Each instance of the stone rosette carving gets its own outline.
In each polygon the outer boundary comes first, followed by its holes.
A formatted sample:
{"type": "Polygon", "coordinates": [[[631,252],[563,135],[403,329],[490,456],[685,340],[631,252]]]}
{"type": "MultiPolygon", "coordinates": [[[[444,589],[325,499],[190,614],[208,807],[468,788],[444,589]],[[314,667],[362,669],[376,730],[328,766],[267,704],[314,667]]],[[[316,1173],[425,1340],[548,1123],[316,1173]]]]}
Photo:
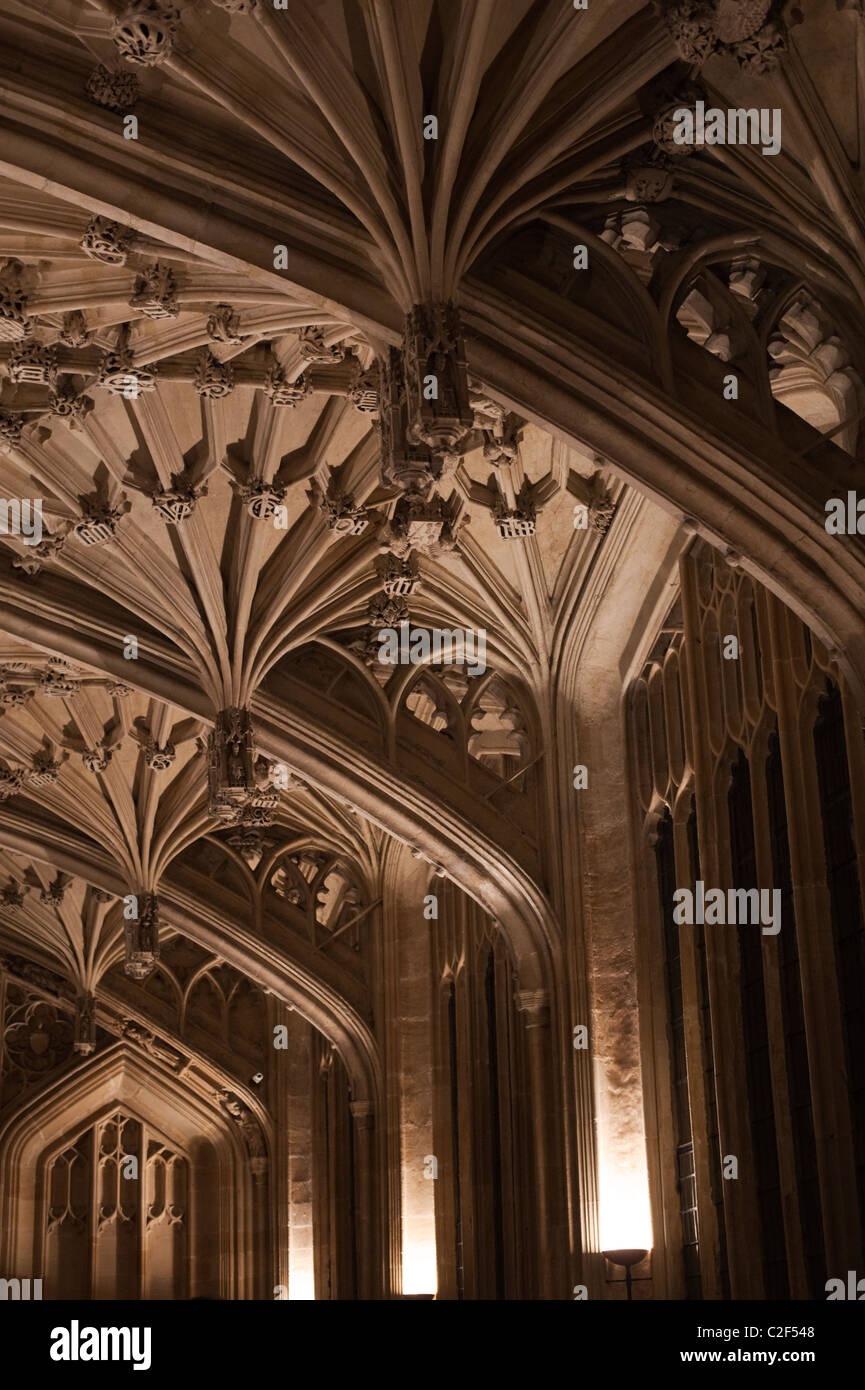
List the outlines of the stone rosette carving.
{"type": "Polygon", "coordinates": [[[105,64],[99,64],[89,75],[86,85],[87,95],[93,102],[105,108],[119,113],[131,111],[140,97],[140,85],[136,74],[109,69],[105,64]]]}
{"type": "Polygon", "coordinates": [[[113,23],[111,34],[120,57],[129,62],[144,66],[155,66],[161,64],[170,55],[180,18],[178,8],[167,0],[145,0],[125,8],[113,23]]]}
{"type": "Polygon", "coordinates": [[[11,1067],[17,1070],[28,1084],[32,1084],[70,1058],[73,1041],[73,1025],[65,1012],[54,1003],[24,991],[16,992],[18,998],[11,1002],[11,1020],[5,1028],[5,1050],[11,1067]]]}

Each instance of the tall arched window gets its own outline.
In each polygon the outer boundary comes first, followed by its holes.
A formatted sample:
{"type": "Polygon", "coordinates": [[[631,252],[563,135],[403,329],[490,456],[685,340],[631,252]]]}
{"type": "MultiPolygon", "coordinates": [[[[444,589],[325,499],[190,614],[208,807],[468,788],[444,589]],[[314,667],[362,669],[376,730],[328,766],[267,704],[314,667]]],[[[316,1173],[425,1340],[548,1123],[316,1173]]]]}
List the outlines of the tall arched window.
{"type": "MultiPolygon", "coordinates": [[[[765,1294],[769,1298],[789,1298],[789,1287],[778,1159],[765,995],[760,925],[748,923],[738,926],[741,1008],[743,1021],[748,1104],[755,1169],[765,1294]]],[[[737,760],[733,765],[728,797],[731,861],[734,888],[758,889],[749,762],[740,748],[737,760]]]]}
{"type": "Polygon", "coordinates": [[[825,695],[820,699],[814,734],[827,877],[839,992],[842,1011],[850,1104],[852,1117],[860,1213],[865,1239],[865,926],[853,825],[853,808],[841,693],[836,683],[827,679],[825,695]]]}

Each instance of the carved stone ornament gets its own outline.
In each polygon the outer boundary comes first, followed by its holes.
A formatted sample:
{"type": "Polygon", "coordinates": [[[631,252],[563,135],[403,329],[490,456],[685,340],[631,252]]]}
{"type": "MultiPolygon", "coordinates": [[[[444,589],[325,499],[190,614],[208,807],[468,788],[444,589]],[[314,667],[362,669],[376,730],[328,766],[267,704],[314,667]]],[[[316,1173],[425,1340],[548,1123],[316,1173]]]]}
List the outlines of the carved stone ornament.
{"type": "Polygon", "coordinates": [[[77,394],[66,386],[52,392],[49,399],[49,410],[52,416],[58,417],[72,430],[82,429],[88,415],[94,408],[94,400],[85,394],[77,394]]]}
{"type": "Polygon", "coordinates": [[[21,707],[30,699],[35,692],[35,686],[22,686],[16,679],[16,671],[9,667],[1,667],[0,672],[0,706],[7,707],[21,707]]]}
{"type": "Polygon", "coordinates": [[[259,1123],[251,1110],[232,1092],[224,1090],[217,1093],[215,1098],[223,1109],[240,1128],[251,1158],[266,1158],[266,1144],[259,1123]]]}
{"type": "Polygon", "coordinates": [[[27,311],[28,298],[20,284],[13,269],[7,266],[0,284],[0,341],[11,342],[20,342],[29,334],[30,326],[27,311]]]}
{"type": "Polygon", "coordinates": [[[122,71],[113,71],[104,64],[99,64],[89,75],[86,86],[87,94],[93,102],[107,109],[117,112],[127,112],[132,110],[140,96],[140,85],[136,74],[122,71]]]}
{"type": "Polygon", "coordinates": [[[410,492],[398,499],[392,517],[382,528],[380,536],[381,548],[400,558],[406,558],[413,548],[423,553],[435,555],[452,548],[456,540],[451,509],[439,495],[410,492]]]}
{"type": "Polygon", "coordinates": [[[24,893],[22,885],[10,878],[6,885],[0,891],[0,906],[8,908],[18,908],[24,905],[24,893]]]}
{"type": "Polygon", "coordinates": [[[366,530],[369,524],[369,517],[365,508],[355,505],[353,496],[331,485],[325,494],[319,493],[319,505],[325,516],[328,528],[338,535],[359,536],[366,530]]]}
{"type": "Polygon", "coordinates": [[[402,558],[389,554],[378,562],[377,568],[385,594],[391,597],[410,597],[420,585],[420,578],[412,557],[402,558]]]}
{"type": "Polygon", "coordinates": [[[66,539],[65,535],[45,536],[37,546],[30,548],[24,553],[13,558],[13,567],[21,570],[27,575],[32,577],[40,573],[46,561],[53,558],[63,547],[66,539]]]}
{"type": "Polygon", "coordinates": [[[107,353],[103,357],[96,383],[108,390],[111,394],[122,395],[134,399],[139,395],[156,389],[157,377],[153,369],[134,364],[131,352],[127,349],[122,349],[107,353]]]}
{"type": "Polygon", "coordinates": [[[375,629],[395,627],[401,622],[407,621],[409,616],[407,602],[403,596],[393,596],[383,593],[374,595],[369,601],[368,610],[368,625],[375,629]]]}
{"type": "Polygon", "coordinates": [[[693,144],[676,142],[675,133],[680,124],[678,113],[686,109],[693,111],[696,101],[703,95],[694,84],[689,84],[675,99],[663,105],[656,115],[653,126],[652,138],[657,149],[674,159],[679,159],[691,156],[697,147],[693,144]]]}
{"type": "Polygon", "coordinates": [[[107,502],[88,505],[82,518],[73,528],[74,535],[82,544],[89,546],[106,543],[113,539],[119,522],[128,509],[128,505],[114,506],[107,502]]]}
{"type": "Polygon", "coordinates": [[[378,367],[375,365],[366,371],[359,371],[347,393],[347,397],[350,402],[360,413],[371,414],[378,414],[380,403],[380,380],[378,367]]]}
{"type": "Polygon", "coordinates": [[[593,498],[589,506],[589,523],[594,530],[603,536],[608,532],[615,514],[615,504],[611,496],[604,491],[593,498]]]}
{"type": "Polygon", "coordinates": [[[179,305],[176,298],[176,282],[174,273],[170,267],[155,263],[140,271],[136,276],[133,294],[129,301],[129,307],[137,309],[146,316],[155,320],[178,317],[179,305]]]}
{"type": "Polygon", "coordinates": [[[92,1055],[96,1047],[96,1002],[93,993],[87,993],[80,997],[77,1004],[74,1023],[74,1029],[73,1050],[77,1055],[86,1057],[92,1055]]]}
{"type": "Polygon", "coordinates": [[[217,713],[214,729],[208,737],[208,801],[210,813],[222,821],[233,821],[241,808],[251,803],[257,790],[256,761],[251,716],[247,709],[239,707],[227,707],[217,713]]]}
{"type": "Polygon", "coordinates": [[[151,1031],[129,1018],[124,1018],[121,1025],[121,1035],[141,1048],[150,1055],[178,1070],[187,1060],[183,1055],[163,1042],[151,1031]]]}
{"type": "Polygon", "coordinates": [[[522,539],[536,535],[536,517],[535,508],[528,502],[514,509],[496,508],[494,515],[498,532],[503,539],[522,539]]]}
{"type": "Polygon", "coordinates": [[[233,345],[239,345],[244,340],[240,330],[239,316],[229,304],[219,303],[215,306],[207,321],[206,330],[209,337],[212,341],[233,345]]]}
{"type": "Polygon", "coordinates": [[[24,774],[20,769],[0,769],[0,802],[8,800],[19,792],[24,780],[24,774]]]}
{"type": "Polygon", "coordinates": [[[92,219],[80,241],[79,246],[89,258],[111,265],[122,265],[126,263],[127,255],[136,235],[134,230],[114,221],[97,215],[92,219]]]}
{"type": "Polygon", "coordinates": [[[655,0],[655,8],[665,23],[683,60],[700,68],[715,53],[734,57],[744,70],[756,75],[763,75],[773,70],[787,49],[787,25],[801,22],[802,14],[790,0],[655,0]]]}
{"type": "Polygon", "coordinates": [[[191,516],[200,497],[207,495],[207,484],[183,485],[171,489],[159,490],[151,495],[151,501],[154,508],[163,520],[170,524],[177,524],[191,516]]]}
{"type": "Polygon", "coordinates": [[[343,361],[345,355],[345,349],[342,344],[326,345],[324,332],[320,327],[308,326],[300,331],[298,338],[298,346],[301,358],[308,363],[327,364],[343,361]]]}
{"type": "Polygon", "coordinates": [[[265,847],[265,838],[260,828],[252,826],[239,825],[238,829],[227,836],[227,843],[237,850],[246,863],[253,868],[259,863],[265,847]]]}
{"type": "Polygon", "coordinates": [[[145,0],[126,8],[114,21],[111,33],[119,54],[125,61],[144,66],[156,66],[163,62],[170,54],[180,17],[178,9],[166,0],[145,0]]]}
{"type": "Polygon", "coordinates": [[[40,901],[53,906],[58,906],[62,904],[66,894],[67,885],[59,874],[55,879],[50,882],[47,887],[42,887],[40,891],[40,901]]]}
{"type": "Polygon", "coordinates": [[[392,346],[380,365],[380,399],[381,473],[383,481],[407,491],[424,492],[435,479],[436,470],[431,451],[427,446],[413,444],[409,436],[408,402],[406,390],[404,361],[402,353],[392,346]]]}
{"type": "Polygon", "coordinates": [[[264,390],[273,406],[293,408],[302,402],[312,392],[310,383],[305,374],[292,383],[286,380],[284,369],[280,363],[275,362],[267,369],[264,390]]]}
{"type": "Polygon", "coordinates": [[[414,306],[406,318],[404,348],[409,439],[413,442],[426,444],[434,453],[454,453],[474,423],[469,401],[465,349],[458,313],[452,303],[435,302],[414,306]]]}
{"type": "Polygon", "coordinates": [[[57,377],[56,350],[52,347],[46,347],[32,341],[23,344],[12,352],[8,361],[9,379],[16,384],[32,384],[53,386],[57,377]]]}
{"type": "Polygon", "coordinates": [[[73,310],[64,314],[62,318],[62,326],[59,335],[59,340],[67,346],[74,348],[81,348],[87,346],[92,337],[92,333],[88,330],[85,314],[80,310],[73,310]]]}
{"type": "Polygon", "coordinates": [[[237,487],[237,493],[250,515],[259,520],[266,520],[274,517],[285,496],[285,488],[268,483],[259,477],[237,487]]]}
{"type": "Polygon", "coordinates": [[[35,754],[31,762],[31,766],[26,778],[30,784],[37,787],[41,787],[55,784],[58,780],[63,763],[67,760],[68,754],[64,754],[61,759],[55,759],[50,750],[42,749],[35,754]]]}
{"type": "Polygon", "coordinates": [[[94,775],[105,771],[111,760],[112,756],[111,750],[99,746],[93,749],[85,750],[82,755],[82,762],[86,769],[94,775]]]}
{"type": "Polygon", "coordinates": [[[198,396],[209,399],[219,399],[230,395],[234,388],[234,373],[230,363],[223,363],[204,347],[197,358],[194,382],[198,396]]]}
{"type": "Polygon", "coordinates": [[[169,770],[176,758],[176,751],[174,745],[169,741],[163,746],[157,745],[154,740],[150,739],[146,743],[144,749],[144,759],[146,764],[152,771],[159,772],[169,770]]]}
{"type": "Polygon", "coordinates": [[[623,161],[622,170],[625,181],[624,195],[627,201],[650,205],[667,201],[674,191],[675,181],[670,157],[653,144],[647,149],[640,150],[623,161]]]}
{"type": "Polygon", "coordinates": [[[82,685],[81,681],[67,672],[59,669],[45,669],[40,676],[38,690],[40,695],[59,698],[69,698],[79,693],[82,685]]]}
{"type": "Polygon", "coordinates": [[[132,978],[139,980],[145,979],[153,970],[159,958],[159,907],[157,895],[151,891],[137,894],[138,917],[124,922],[126,956],[124,966],[125,973],[132,978]]]}
{"type": "Polygon", "coordinates": [[[22,415],[0,411],[0,452],[7,453],[9,449],[20,444],[24,420],[22,415]]]}

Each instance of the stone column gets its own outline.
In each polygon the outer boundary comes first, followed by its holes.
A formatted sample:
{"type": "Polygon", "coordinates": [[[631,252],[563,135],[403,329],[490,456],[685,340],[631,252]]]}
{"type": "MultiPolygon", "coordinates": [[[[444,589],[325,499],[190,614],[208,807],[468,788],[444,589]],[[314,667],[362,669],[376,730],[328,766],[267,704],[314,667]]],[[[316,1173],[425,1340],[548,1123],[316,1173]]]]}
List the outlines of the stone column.
{"type": "Polygon", "coordinates": [[[517,1005],[525,1020],[530,1091],[530,1116],[534,1157],[535,1202],[537,1217],[537,1260],[538,1264],[537,1297],[544,1299],[567,1297],[564,1265],[560,1257],[561,1249],[559,1175],[561,1166],[555,1139],[556,1131],[553,1080],[557,1067],[553,1046],[548,992],[544,989],[517,992],[517,1005]]]}
{"type": "Polygon", "coordinates": [[[376,1193],[376,1135],[373,1103],[367,1100],[350,1102],[354,1133],[355,1203],[355,1234],[357,1250],[357,1270],[358,1298],[373,1299],[380,1295],[381,1284],[376,1193]]]}

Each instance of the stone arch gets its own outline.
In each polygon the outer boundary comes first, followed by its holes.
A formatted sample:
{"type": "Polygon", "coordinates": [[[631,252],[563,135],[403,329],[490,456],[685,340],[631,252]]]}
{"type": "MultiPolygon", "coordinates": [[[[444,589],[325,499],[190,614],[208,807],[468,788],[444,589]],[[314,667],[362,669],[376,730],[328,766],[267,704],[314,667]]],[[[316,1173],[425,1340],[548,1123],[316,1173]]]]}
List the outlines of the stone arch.
{"type": "Polygon", "coordinates": [[[11,1116],[0,1133],[0,1185],[3,1218],[0,1245],[3,1266],[25,1277],[41,1277],[41,1244],[36,1227],[44,1199],[45,1170],[48,1157],[82,1130],[121,1107],[139,1121],[150,1123],[183,1151],[204,1157],[200,1145],[209,1145],[215,1162],[214,1184],[220,1266],[226,1273],[218,1295],[224,1298],[254,1298],[253,1249],[258,1203],[246,1151],[238,1132],[216,1105],[141,1057],[123,1042],[70,1073],[11,1116]]]}

